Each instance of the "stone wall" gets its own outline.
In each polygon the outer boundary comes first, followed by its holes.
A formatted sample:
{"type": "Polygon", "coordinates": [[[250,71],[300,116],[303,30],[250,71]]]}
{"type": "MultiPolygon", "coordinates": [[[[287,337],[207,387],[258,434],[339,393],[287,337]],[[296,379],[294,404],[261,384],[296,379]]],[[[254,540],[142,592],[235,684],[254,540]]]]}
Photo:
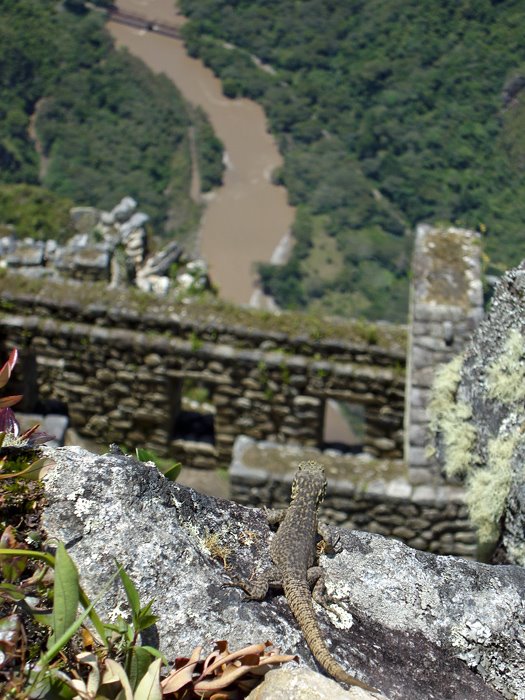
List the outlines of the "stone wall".
{"type": "Polygon", "coordinates": [[[415,485],[408,480],[406,466],[402,460],[376,460],[367,455],[333,454],[312,449],[301,449],[269,443],[256,443],[245,436],[236,440],[230,475],[232,498],[243,504],[285,508],[289,501],[290,487],[294,472],[301,461],[310,459],[323,463],[328,479],[327,494],[320,510],[324,521],[336,526],[367,531],[398,539],[415,548],[440,554],[476,557],[476,536],[469,521],[462,490],[458,486],[425,484],[415,485]]]}
{"type": "Polygon", "coordinates": [[[425,483],[438,474],[439,469],[436,461],[429,456],[428,446],[430,441],[428,405],[433,381],[437,367],[459,354],[483,317],[483,299],[480,264],[480,236],[477,232],[451,227],[446,228],[421,225],[417,227],[413,257],[410,308],[409,341],[407,363],[407,383],[405,417],[405,456],[410,472],[411,481],[415,483],[425,483]]]}
{"type": "Polygon", "coordinates": [[[403,445],[404,369],[404,348],[394,344],[391,348],[361,340],[351,341],[329,336],[316,339],[277,331],[258,330],[255,323],[239,326],[220,316],[220,305],[205,320],[194,321],[191,305],[180,305],[178,312],[141,312],[72,300],[74,287],[62,292],[61,301],[51,302],[46,294],[26,296],[4,290],[2,294],[3,312],[0,319],[0,339],[5,350],[17,345],[21,353],[21,374],[27,381],[21,389],[26,396],[26,409],[33,410],[49,402],[60,403],[67,410],[72,426],[81,434],[106,444],[113,441],[131,448],[139,445],[198,467],[229,466],[234,439],[242,433],[258,440],[321,447],[323,443],[323,422],[326,401],[331,398],[364,406],[365,427],[362,450],[379,458],[401,458],[403,445]],[[200,404],[190,403],[193,394],[204,396],[200,404]],[[193,414],[209,413],[203,421],[193,414]]]}
{"type": "Polygon", "coordinates": [[[0,275],[0,346],[5,355],[14,345],[20,349],[19,386],[11,392],[25,394],[24,410],[51,410],[60,405],[79,434],[99,442],[144,447],[197,468],[230,467],[235,439],[249,440],[249,453],[260,452],[253,466],[246,457],[235,458],[230,472],[234,498],[246,504],[285,505],[295,464],[305,458],[319,459],[327,466],[331,488],[324,506],[326,519],[335,524],[363,529],[402,539],[411,546],[444,554],[475,555],[475,536],[470,529],[460,487],[446,485],[426,451],[429,417],[426,410],[436,366],[457,354],[482,315],[478,236],[473,231],[418,227],[415,252],[408,354],[406,329],[386,324],[347,323],[290,314],[278,315],[226,306],[218,302],[161,300],[120,290],[117,296],[105,287],[41,280],[32,290],[9,272],[0,275]],[[360,455],[327,451],[323,433],[326,404],[331,399],[362,408],[364,427],[360,455]]]}

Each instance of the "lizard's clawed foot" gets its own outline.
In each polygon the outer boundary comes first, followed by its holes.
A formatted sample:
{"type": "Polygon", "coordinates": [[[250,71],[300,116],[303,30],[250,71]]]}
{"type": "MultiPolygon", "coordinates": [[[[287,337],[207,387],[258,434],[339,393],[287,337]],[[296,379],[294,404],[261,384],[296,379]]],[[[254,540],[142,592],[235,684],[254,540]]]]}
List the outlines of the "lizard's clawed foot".
{"type": "Polygon", "coordinates": [[[242,600],[247,601],[253,599],[249,595],[245,589],[242,581],[235,579],[231,581],[226,581],[221,584],[221,588],[236,588],[243,592],[242,600]]]}

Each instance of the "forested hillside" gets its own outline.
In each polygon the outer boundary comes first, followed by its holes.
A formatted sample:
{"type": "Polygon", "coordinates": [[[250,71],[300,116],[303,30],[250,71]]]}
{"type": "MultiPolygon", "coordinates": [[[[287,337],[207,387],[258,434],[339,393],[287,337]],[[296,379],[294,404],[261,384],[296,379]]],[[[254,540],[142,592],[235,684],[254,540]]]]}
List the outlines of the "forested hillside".
{"type": "MultiPolygon", "coordinates": [[[[37,235],[49,235],[54,225],[41,208],[53,203],[58,228],[63,227],[63,210],[74,203],[110,209],[125,195],[133,195],[151,218],[160,234],[171,209],[170,221],[179,233],[197,225],[200,213],[199,207],[190,199],[191,161],[188,129],[193,125],[203,186],[207,189],[219,183],[222,176],[222,149],[203,113],[190,108],[167,77],[154,75],[140,61],[124,51],[116,51],[104,26],[105,17],[100,12],[87,12],[81,3],[46,0],[0,0],[0,184],[0,200],[7,204],[1,223],[20,223],[21,211],[31,209],[37,235]],[[56,195],[41,194],[39,189],[14,187],[15,183],[42,184],[56,195]],[[35,134],[45,157],[41,163],[35,148],[35,134]]],[[[25,213],[24,228],[31,224],[25,213]]]]}
{"type": "Polygon", "coordinates": [[[291,307],[309,306],[323,312],[404,320],[407,302],[407,268],[413,227],[419,222],[448,222],[480,229],[485,233],[484,249],[490,259],[488,270],[500,270],[525,256],[525,75],[525,4],[515,0],[441,0],[430,3],[413,0],[309,0],[298,2],[244,0],[180,0],[181,9],[192,21],[185,27],[188,46],[220,75],[227,95],[245,95],[262,102],[286,160],[277,178],[287,186],[291,202],[299,208],[294,232],[298,243],[289,264],[281,268],[264,265],[261,269],[266,285],[281,305],[291,307]]]}

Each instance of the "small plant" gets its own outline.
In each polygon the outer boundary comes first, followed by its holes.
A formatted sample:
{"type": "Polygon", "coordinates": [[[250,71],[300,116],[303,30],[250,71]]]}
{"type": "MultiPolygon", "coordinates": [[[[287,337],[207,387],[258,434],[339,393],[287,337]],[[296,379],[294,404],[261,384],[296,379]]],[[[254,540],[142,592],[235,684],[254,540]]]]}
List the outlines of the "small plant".
{"type": "MultiPolygon", "coordinates": [[[[270,667],[296,658],[268,650],[269,642],[250,646],[233,653],[228,652],[226,641],[217,642],[215,651],[204,661],[199,660],[201,647],[195,649],[190,659],[176,659],[174,668],[165,680],[161,682],[161,668],[166,661],[158,649],[140,643],[142,633],[158,620],[152,612],[153,600],[142,606],[135,584],[117,561],[117,570],[94,601],[90,600],[81,585],[78,571],[63,543],[58,543],[55,553],[38,550],[40,539],[37,531],[18,531],[27,522],[22,501],[16,527],[3,521],[0,539],[0,696],[14,700],[38,699],[61,700],[163,700],[189,700],[193,698],[244,698],[270,667]],[[104,623],[94,609],[118,576],[123,585],[130,612],[129,620],[120,615],[111,623],[104,623]]],[[[0,484],[18,485],[39,474],[42,460],[33,461],[35,445],[50,437],[36,432],[37,425],[21,435],[18,423],[11,409],[22,397],[18,395],[0,398],[0,416],[4,428],[0,441],[11,441],[11,448],[0,460],[0,484]]],[[[17,351],[13,350],[0,372],[0,389],[5,386],[17,361],[17,351]]],[[[162,459],[159,468],[170,478],[176,478],[181,466],[162,459]]],[[[208,545],[212,555],[221,557],[226,565],[227,551],[211,536],[208,545]]],[[[138,459],[159,462],[159,457],[145,450],[137,450],[138,459]]],[[[6,511],[4,494],[0,489],[0,502],[3,518],[6,511]]]]}
{"type": "Polygon", "coordinates": [[[179,462],[174,462],[170,459],[162,458],[152,451],[142,448],[136,448],[136,456],[139,461],[146,462],[153,462],[161,473],[168,479],[171,481],[176,481],[182,469],[182,464],[179,462]]]}
{"type": "Polygon", "coordinates": [[[196,352],[201,349],[203,345],[203,341],[202,340],[195,332],[196,331],[192,331],[189,336],[190,343],[192,352],[196,352]]]}
{"type": "MultiPolygon", "coordinates": [[[[0,446],[3,447],[13,446],[18,447],[34,447],[45,442],[52,437],[42,432],[37,432],[39,425],[37,424],[22,433],[20,431],[20,426],[11,407],[20,401],[24,397],[21,395],[14,395],[0,398],[0,446]]],[[[18,352],[16,348],[11,351],[7,360],[0,370],[0,390],[6,385],[10,378],[18,358],[18,352]]]]}
{"type": "Polygon", "coordinates": [[[150,698],[145,690],[155,684],[160,698],[160,667],[162,656],[158,650],[151,647],[138,645],[139,634],[156,622],[157,618],[151,612],[152,601],[142,608],[135,585],[120,566],[96,601],[91,602],[81,587],[77,568],[61,542],[54,557],[51,553],[27,550],[16,538],[12,529],[6,528],[0,541],[0,566],[4,581],[0,586],[1,597],[13,606],[10,614],[0,620],[0,671],[4,677],[3,691],[6,697],[49,698],[113,698],[115,689],[123,688],[128,699],[143,700],[150,698]],[[127,622],[120,616],[114,624],[104,624],[95,612],[94,606],[107,591],[117,575],[121,578],[131,612],[131,621],[127,622]],[[44,630],[48,628],[50,632],[40,631],[42,642],[39,654],[28,654],[23,617],[30,618],[44,630]],[[40,562],[30,577],[24,577],[30,559],[40,562]],[[87,681],[81,680],[81,665],[91,666],[87,681]],[[71,676],[63,671],[64,659],[69,659],[71,676]],[[96,631],[92,634],[84,625],[88,617],[96,631]],[[78,605],[83,608],[83,612],[77,616],[78,605]],[[82,651],[74,656],[74,650],[80,647],[82,651]]]}
{"type": "Polygon", "coordinates": [[[204,546],[213,558],[221,560],[225,570],[229,570],[230,566],[228,559],[232,551],[230,547],[221,543],[221,538],[218,532],[208,532],[204,539],[204,546]]]}

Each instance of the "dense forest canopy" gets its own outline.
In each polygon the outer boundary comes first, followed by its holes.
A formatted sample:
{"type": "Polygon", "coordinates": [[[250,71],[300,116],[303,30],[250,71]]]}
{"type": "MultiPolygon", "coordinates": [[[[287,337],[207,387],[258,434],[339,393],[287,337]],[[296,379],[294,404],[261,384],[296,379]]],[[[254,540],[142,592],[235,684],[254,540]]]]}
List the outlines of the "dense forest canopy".
{"type": "MultiPolygon", "coordinates": [[[[178,232],[197,226],[200,211],[189,195],[191,168],[189,129],[193,126],[203,188],[208,189],[220,183],[222,176],[222,148],[203,113],[190,107],[166,77],[155,75],[138,60],[125,51],[116,51],[104,26],[105,18],[102,13],[87,11],[83,2],[47,0],[0,0],[0,189],[4,185],[4,193],[0,192],[0,201],[8,202],[9,221],[0,222],[20,224],[21,216],[15,207],[27,207],[30,199],[33,220],[39,220],[38,207],[52,200],[35,189],[12,188],[17,183],[43,185],[57,195],[52,201],[55,208],[74,203],[110,209],[125,195],[136,197],[160,233],[168,218],[178,232]],[[45,156],[42,164],[35,148],[35,133],[45,156]]],[[[35,233],[49,235],[49,216],[35,233]]],[[[62,230],[63,216],[57,214],[58,236],[62,230]]]]}
{"type": "Polygon", "coordinates": [[[412,0],[305,0],[294,2],[246,0],[179,0],[180,9],[192,20],[185,27],[188,49],[198,55],[222,77],[225,94],[250,96],[262,103],[286,161],[276,178],[287,186],[291,202],[299,208],[294,231],[298,243],[286,267],[260,266],[265,284],[282,306],[297,307],[308,305],[323,312],[404,320],[407,302],[407,269],[413,228],[419,222],[447,222],[483,230],[489,270],[501,270],[525,256],[525,44],[523,37],[525,6],[517,0],[441,0],[430,3],[412,0]]]}

